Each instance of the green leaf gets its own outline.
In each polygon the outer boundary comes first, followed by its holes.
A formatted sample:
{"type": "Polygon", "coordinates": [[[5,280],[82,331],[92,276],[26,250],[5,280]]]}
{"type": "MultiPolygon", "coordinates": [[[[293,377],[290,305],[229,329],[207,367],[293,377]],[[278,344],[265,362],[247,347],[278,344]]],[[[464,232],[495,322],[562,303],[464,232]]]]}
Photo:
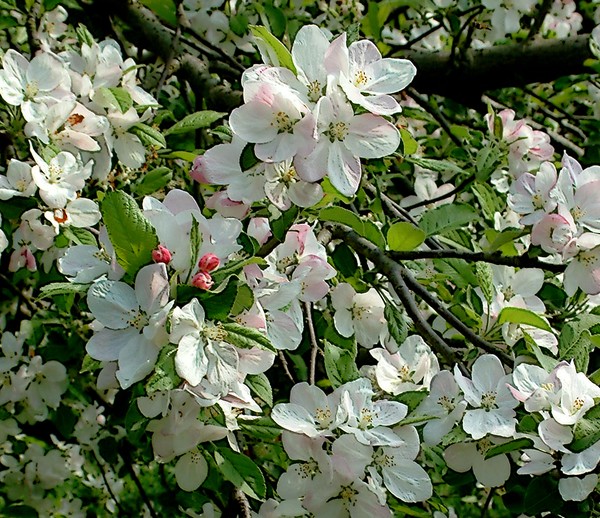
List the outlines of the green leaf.
{"type": "Polygon", "coordinates": [[[7,517],[18,518],[38,518],[39,515],[36,509],[27,505],[16,503],[3,508],[3,515],[7,517]]]}
{"type": "Polygon", "coordinates": [[[161,349],[155,368],[153,373],[146,383],[146,393],[149,395],[157,391],[163,391],[175,389],[181,384],[182,380],[177,374],[175,366],[175,357],[177,350],[177,346],[170,344],[161,349]]]}
{"type": "Polygon", "coordinates": [[[486,182],[494,171],[497,169],[500,161],[501,155],[497,147],[490,145],[479,150],[476,157],[476,180],[480,182],[486,182]]]}
{"type": "Polygon", "coordinates": [[[250,349],[256,347],[269,350],[276,352],[275,348],[270,341],[269,338],[256,329],[235,323],[225,323],[220,326],[227,334],[225,340],[227,342],[238,347],[250,349]]]}
{"type": "Polygon", "coordinates": [[[80,374],[84,374],[89,372],[93,372],[102,368],[103,363],[92,358],[86,353],[83,359],[81,368],[79,372],[80,374]]]}
{"type": "Polygon", "coordinates": [[[254,294],[252,290],[249,286],[245,284],[241,284],[238,289],[234,303],[231,309],[231,313],[233,317],[237,316],[244,311],[250,309],[254,303],[254,294]]]}
{"type": "Polygon", "coordinates": [[[133,192],[138,195],[143,196],[154,193],[165,187],[171,180],[173,176],[173,171],[169,168],[164,166],[152,170],[142,176],[133,186],[133,192]]]}
{"type": "Polygon", "coordinates": [[[184,133],[207,127],[216,121],[222,118],[227,113],[208,110],[193,113],[188,115],[165,131],[164,136],[184,133]]]}
{"type": "Polygon", "coordinates": [[[157,248],[159,243],[156,231],[144,215],[133,198],[129,195],[121,191],[114,191],[106,194],[101,204],[100,208],[109,237],[115,251],[118,262],[128,275],[133,276],[143,266],[152,262],[152,251],[157,248]]]}
{"type": "Polygon", "coordinates": [[[61,227],[62,234],[66,237],[72,242],[78,245],[84,245],[97,246],[97,241],[95,236],[89,231],[85,229],[71,226],[61,227]]]}
{"type": "Polygon", "coordinates": [[[12,27],[20,26],[21,25],[19,21],[15,18],[11,16],[6,16],[2,15],[1,17],[0,15],[0,30],[6,29],[12,27]]]}
{"type": "Polygon", "coordinates": [[[257,395],[260,399],[264,401],[269,407],[273,407],[273,395],[271,385],[266,375],[262,373],[254,375],[248,375],[245,380],[245,382],[253,393],[257,395]]]}
{"type": "Polygon", "coordinates": [[[386,303],[384,309],[384,316],[387,322],[388,330],[391,336],[399,346],[403,344],[407,337],[408,333],[408,328],[406,320],[402,312],[394,305],[386,303]]]}
{"type": "Polygon", "coordinates": [[[532,440],[527,438],[521,438],[519,439],[515,439],[505,443],[497,445],[491,448],[486,452],[485,457],[486,460],[495,456],[508,453],[526,448],[531,448],[534,444],[532,440]]]}
{"type": "Polygon", "coordinates": [[[465,171],[460,167],[452,162],[445,160],[424,158],[408,157],[407,156],[406,161],[414,164],[426,169],[437,172],[446,174],[449,173],[464,173],[465,171]]]}
{"type": "Polygon", "coordinates": [[[357,232],[361,236],[365,238],[381,248],[385,248],[385,239],[381,231],[373,221],[363,219],[349,210],[341,207],[325,207],[319,213],[319,220],[340,223],[347,225],[357,232]]]}
{"type": "Polygon", "coordinates": [[[490,252],[494,252],[504,247],[506,244],[511,243],[515,240],[529,233],[523,230],[519,230],[507,229],[497,234],[485,251],[490,252]]]}
{"type": "Polygon", "coordinates": [[[79,23],[76,32],[78,39],[81,44],[86,44],[91,47],[95,44],[94,38],[85,25],[79,23]]]}
{"type": "Polygon", "coordinates": [[[391,251],[409,251],[413,250],[422,244],[426,237],[425,232],[413,224],[408,222],[397,222],[390,227],[387,233],[388,246],[391,251]]]}
{"type": "Polygon", "coordinates": [[[404,128],[400,128],[400,133],[402,141],[403,147],[403,155],[405,156],[413,154],[418,150],[418,143],[410,133],[409,131],[404,128]]]}
{"type": "Polygon", "coordinates": [[[278,437],[282,432],[281,428],[269,417],[261,417],[261,418],[249,421],[240,421],[239,423],[242,431],[252,436],[265,441],[272,441],[278,437]]]}
{"type": "Polygon", "coordinates": [[[420,228],[429,236],[443,234],[449,231],[462,228],[471,222],[479,218],[479,214],[471,206],[463,204],[445,204],[424,213],[419,224],[420,228]]]}
{"type": "Polygon", "coordinates": [[[279,66],[290,69],[294,74],[298,74],[293,62],[291,54],[288,49],[263,26],[250,25],[250,31],[255,38],[265,65],[279,66]]]}
{"type": "Polygon", "coordinates": [[[173,27],[177,26],[177,9],[174,0],[140,0],[140,2],[156,14],[160,19],[173,27]]]}
{"type": "Polygon", "coordinates": [[[242,173],[250,169],[260,163],[260,160],[256,156],[254,150],[254,144],[248,143],[244,147],[240,156],[239,162],[242,173]]]}
{"type": "Polygon", "coordinates": [[[59,295],[71,294],[76,293],[86,293],[90,285],[91,284],[82,284],[66,282],[54,282],[56,283],[51,283],[44,286],[40,289],[40,298],[44,298],[51,297],[59,295]]]}
{"type": "Polygon", "coordinates": [[[158,155],[162,158],[172,158],[184,160],[188,162],[193,163],[195,159],[199,156],[199,153],[187,151],[174,151],[166,153],[163,152],[158,155]]]}
{"type": "Polygon", "coordinates": [[[505,307],[500,311],[497,322],[501,325],[505,323],[522,324],[532,326],[552,333],[552,330],[546,319],[531,311],[526,309],[511,307],[505,307]]]}
{"type": "Polygon", "coordinates": [[[125,114],[133,105],[133,100],[128,91],[121,87],[110,88],[102,87],[97,89],[94,97],[94,101],[104,108],[109,108],[118,110],[125,114]]]}
{"type": "Polygon", "coordinates": [[[247,456],[234,452],[228,447],[220,447],[214,454],[214,458],[215,462],[225,479],[232,483],[246,494],[252,498],[261,500],[265,498],[266,494],[266,486],[263,474],[256,464],[247,456]]]}
{"type": "Polygon", "coordinates": [[[358,264],[356,257],[352,249],[344,243],[338,243],[333,251],[330,255],[337,272],[345,277],[352,277],[357,272],[358,264]]]}
{"type": "Polygon", "coordinates": [[[326,340],[324,353],[325,357],[325,366],[328,377],[333,387],[336,388],[347,382],[355,380],[360,376],[355,361],[355,355],[348,350],[336,346],[326,340]]]}
{"type": "Polygon", "coordinates": [[[271,228],[274,236],[278,241],[283,242],[287,233],[290,228],[295,222],[298,215],[298,206],[292,205],[288,210],[284,211],[280,217],[272,221],[271,222],[271,228]]]}
{"type": "Polygon", "coordinates": [[[522,511],[525,515],[534,516],[547,511],[556,513],[561,509],[564,504],[558,490],[558,481],[553,479],[549,476],[540,476],[533,479],[528,486],[525,494],[524,505],[522,511]]]}
{"type": "Polygon", "coordinates": [[[484,296],[486,301],[491,304],[495,291],[494,287],[492,267],[489,263],[477,262],[474,266],[475,270],[475,274],[479,282],[479,285],[484,296]]]}
{"type": "Polygon", "coordinates": [[[286,29],[287,23],[286,17],[282,11],[278,8],[268,4],[264,4],[264,9],[266,14],[268,18],[270,28],[273,33],[275,37],[280,38],[284,35],[286,29]]]}
{"type": "Polygon", "coordinates": [[[576,453],[578,453],[588,448],[600,440],[600,405],[597,405],[587,411],[585,415],[574,424],[573,433],[574,439],[569,446],[570,450],[576,453]]]}
{"type": "Polygon", "coordinates": [[[138,137],[144,145],[148,146],[152,146],[156,148],[166,148],[166,142],[164,137],[160,131],[146,124],[142,123],[137,123],[129,129],[129,132],[132,133],[138,137]]]}
{"type": "Polygon", "coordinates": [[[596,345],[592,339],[592,331],[597,334],[595,327],[600,323],[600,316],[589,314],[584,314],[579,319],[566,323],[563,327],[558,341],[559,357],[560,360],[574,360],[577,370],[586,373],[589,362],[589,355],[596,345]]]}

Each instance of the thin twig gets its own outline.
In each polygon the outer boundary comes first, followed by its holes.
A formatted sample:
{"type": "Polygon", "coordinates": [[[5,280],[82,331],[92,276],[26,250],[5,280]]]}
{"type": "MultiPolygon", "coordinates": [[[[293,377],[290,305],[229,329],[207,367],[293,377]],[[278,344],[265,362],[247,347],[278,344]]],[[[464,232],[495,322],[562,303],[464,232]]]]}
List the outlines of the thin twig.
{"type": "Polygon", "coordinates": [[[563,273],[567,265],[559,264],[546,263],[535,258],[524,255],[522,256],[504,256],[498,253],[480,252],[470,252],[452,249],[444,249],[442,250],[433,250],[390,252],[390,256],[397,261],[428,259],[462,259],[468,262],[484,262],[494,264],[524,268],[538,268],[557,273],[563,273]]]}
{"type": "Polygon", "coordinates": [[[403,44],[399,45],[389,45],[396,49],[409,49],[415,44],[442,28],[443,28],[443,24],[438,22],[438,25],[433,26],[429,29],[412,39],[403,44]]]}
{"type": "Polygon", "coordinates": [[[233,498],[236,502],[238,504],[239,512],[237,515],[238,518],[251,518],[251,510],[249,502],[245,494],[237,487],[234,492],[233,498]]]}
{"type": "Polygon", "coordinates": [[[495,488],[491,487],[489,490],[488,494],[485,501],[482,509],[481,518],[485,518],[487,515],[488,509],[492,501],[493,496],[495,491],[495,488]]]}
{"type": "MultiPolygon", "coordinates": [[[[415,225],[419,223],[402,207],[381,191],[378,193],[376,188],[369,184],[364,184],[364,189],[371,193],[380,196],[384,209],[390,212],[394,217],[411,223],[415,225]]],[[[433,249],[443,249],[444,247],[433,238],[428,238],[424,241],[426,245],[433,249]]]]}
{"type": "Polygon", "coordinates": [[[295,380],[289,368],[287,361],[283,352],[284,351],[278,351],[278,356],[282,364],[285,373],[291,381],[293,383],[295,383],[295,380]]]}
{"type": "Polygon", "coordinates": [[[119,515],[124,516],[124,511],[121,506],[119,501],[113,492],[108,481],[106,474],[102,465],[100,461],[92,449],[92,455],[96,461],[100,469],[103,480],[107,490],[110,496],[115,502],[116,506],[119,511],[119,515]]]}
{"type": "Polygon", "coordinates": [[[542,4],[538,7],[538,11],[533,23],[529,31],[527,36],[526,41],[531,41],[536,36],[543,24],[543,22],[547,14],[550,10],[553,4],[553,0],[544,0],[542,4]]]}
{"type": "Polygon", "coordinates": [[[312,310],[310,302],[305,302],[304,309],[305,307],[306,320],[310,338],[311,346],[310,366],[309,377],[309,382],[312,386],[315,384],[316,366],[317,353],[319,349],[317,338],[312,317],[312,310]]]}
{"type": "Polygon", "coordinates": [[[170,66],[175,57],[176,50],[179,45],[180,40],[182,31],[182,23],[184,16],[182,8],[180,4],[177,20],[177,24],[174,36],[172,42],[172,47],[167,58],[165,60],[163,73],[161,75],[156,87],[156,98],[158,98],[166,80],[171,72],[170,66]]]}
{"type": "Polygon", "coordinates": [[[126,448],[120,448],[120,454],[129,473],[137,488],[144,503],[148,509],[151,517],[154,518],[158,518],[158,515],[154,509],[150,500],[133,467],[131,458],[129,453],[126,448]]]}
{"type": "Polygon", "coordinates": [[[461,192],[465,187],[472,183],[475,179],[475,175],[471,175],[463,180],[460,184],[450,191],[436,197],[427,200],[423,200],[410,205],[403,207],[407,210],[411,210],[420,207],[426,206],[432,203],[442,201],[461,192]]]}
{"type": "Polygon", "coordinates": [[[475,346],[480,348],[490,353],[495,354],[507,365],[511,365],[515,362],[509,355],[499,350],[499,348],[481,337],[475,333],[448,309],[433,295],[414,278],[405,268],[401,267],[402,276],[406,282],[407,286],[438,314],[475,346]]]}
{"type": "Polygon", "coordinates": [[[413,88],[409,86],[408,91],[409,95],[426,111],[432,116],[449,137],[452,142],[458,147],[462,146],[461,140],[453,134],[448,123],[441,113],[440,110],[432,108],[427,100],[422,96],[413,88]]]}

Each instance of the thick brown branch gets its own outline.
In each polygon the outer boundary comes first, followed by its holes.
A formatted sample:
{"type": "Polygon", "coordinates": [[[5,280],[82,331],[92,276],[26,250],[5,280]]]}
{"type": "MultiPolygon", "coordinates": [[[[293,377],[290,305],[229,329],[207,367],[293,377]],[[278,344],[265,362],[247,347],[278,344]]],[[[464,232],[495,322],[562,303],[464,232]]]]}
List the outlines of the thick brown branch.
{"type": "Polygon", "coordinates": [[[461,55],[463,59],[459,62],[452,61],[450,52],[410,51],[402,52],[401,57],[409,59],[414,62],[418,72],[412,86],[421,93],[436,94],[449,97],[471,104],[476,103],[484,92],[506,87],[517,87],[536,82],[549,82],[563,76],[590,72],[583,64],[585,59],[592,56],[588,46],[589,35],[581,35],[564,39],[545,40],[527,44],[515,44],[496,46],[483,49],[470,49],[461,55]]]}

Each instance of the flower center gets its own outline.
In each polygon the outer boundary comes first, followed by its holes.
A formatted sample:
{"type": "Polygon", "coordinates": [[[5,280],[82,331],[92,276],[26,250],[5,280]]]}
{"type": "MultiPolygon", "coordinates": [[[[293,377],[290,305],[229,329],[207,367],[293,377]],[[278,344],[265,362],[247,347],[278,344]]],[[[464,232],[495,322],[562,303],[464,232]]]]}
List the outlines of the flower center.
{"type": "Polygon", "coordinates": [[[310,101],[315,102],[321,97],[322,91],[322,86],[319,81],[315,80],[311,81],[308,85],[308,97],[310,101]]]}
{"type": "Polygon", "coordinates": [[[481,405],[484,409],[489,410],[496,407],[496,401],[497,393],[492,391],[493,392],[486,392],[482,394],[481,403],[481,405]]]}
{"type": "Polygon", "coordinates": [[[39,91],[39,86],[37,82],[38,81],[30,81],[25,87],[25,97],[29,99],[31,99],[35,97],[39,91]]]}
{"type": "Polygon", "coordinates": [[[279,133],[291,133],[293,129],[294,122],[288,114],[280,110],[275,116],[275,125],[277,126],[279,133]]]}
{"type": "Polygon", "coordinates": [[[368,77],[364,71],[360,70],[355,74],[354,83],[355,87],[361,87],[366,85],[368,81],[368,77]]]}
{"type": "Polygon", "coordinates": [[[348,124],[341,122],[331,122],[329,125],[328,132],[331,143],[335,141],[335,140],[342,141],[345,139],[348,133],[348,124]]]}
{"type": "Polygon", "coordinates": [[[445,410],[449,413],[453,411],[455,407],[455,406],[452,401],[449,397],[444,395],[439,398],[437,403],[445,410]]]}

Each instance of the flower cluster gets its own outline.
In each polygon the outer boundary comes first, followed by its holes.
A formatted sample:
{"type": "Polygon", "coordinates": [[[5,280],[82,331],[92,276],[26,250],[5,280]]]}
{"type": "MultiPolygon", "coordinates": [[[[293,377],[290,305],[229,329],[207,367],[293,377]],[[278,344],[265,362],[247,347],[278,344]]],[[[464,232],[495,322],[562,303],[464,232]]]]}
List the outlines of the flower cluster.
{"type": "Polygon", "coordinates": [[[326,34],[316,26],[304,26],[296,35],[289,63],[279,63],[277,57],[262,54],[267,65],[256,65],[244,73],[242,80],[245,104],[232,112],[229,120],[234,136],[234,142],[217,146],[196,159],[192,173],[193,178],[201,182],[227,186],[227,195],[232,200],[248,204],[266,197],[277,207],[285,211],[292,203],[304,207],[313,205],[322,199],[323,191],[318,182],[326,176],[341,195],[352,196],[357,192],[361,178],[361,159],[381,158],[394,152],[400,143],[399,131],[384,116],[400,112],[400,107],[391,94],[403,89],[412,81],[417,69],[407,60],[384,58],[374,44],[365,40],[354,42],[348,48],[345,33],[330,42],[326,34]],[[240,157],[250,143],[258,162],[241,170],[240,157]],[[358,114],[353,105],[361,108],[358,114]]]}

